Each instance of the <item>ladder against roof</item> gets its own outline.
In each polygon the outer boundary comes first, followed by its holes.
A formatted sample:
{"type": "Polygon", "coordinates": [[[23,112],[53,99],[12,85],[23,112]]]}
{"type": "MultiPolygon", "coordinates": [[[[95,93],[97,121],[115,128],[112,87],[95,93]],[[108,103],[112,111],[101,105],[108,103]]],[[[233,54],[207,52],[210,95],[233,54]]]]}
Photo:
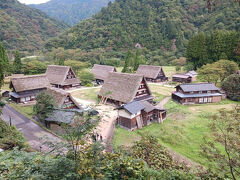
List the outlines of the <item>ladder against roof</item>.
{"type": "Polygon", "coordinates": [[[143,122],[141,118],[140,119],[140,115],[139,117],[138,115],[136,119],[138,128],[141,129],[143,126],[143,122]]]}

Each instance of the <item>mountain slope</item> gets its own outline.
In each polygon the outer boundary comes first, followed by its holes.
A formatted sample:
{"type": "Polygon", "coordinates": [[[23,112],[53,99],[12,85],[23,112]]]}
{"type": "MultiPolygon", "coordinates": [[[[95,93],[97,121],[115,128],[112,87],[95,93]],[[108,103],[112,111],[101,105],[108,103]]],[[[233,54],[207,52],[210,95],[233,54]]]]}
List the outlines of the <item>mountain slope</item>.
{"type": "Polygon", "coordinates": [[[52,17],[54,17],[70,25],[74,25],[80,22],[81,20],[89,18],[101,10],[101,8],[107,6],[107,5],[110,0],[52,0],[46,3],[30,5],[30,6],[38,9],[41,10],[47,14],[52,17]]]}
{"type": "Polygon", "coordinates": [[[58,33],[62,32],[69,27],[65,24],[49,17],[44,13],[36,9],[27,6],[20,3],[16,0],[0,0],[0,40],[4,45],[7,49],[12,50],[17,49],[23,51],[28,51],[33,50],[40,49],[46,40],[51,37],[55,37],[58,33]]]}
{"type": "Polygon", "coordinates": [[[226,30],[237,30],[240,26],[240,14],[239,7],[230,2],[218,7],[212,13],[208,13],[205,5],[205,1],[180,0],[173,1],[169,0],[117,0],[113,3],[109,3],[108,7],[103,9],[91,19],[80,22],[79,24],[57,38],[50,41],[46,44],[46,48],[59,47],[63,47],[68,49],[75,48],[80,48],[84,50],[88,50],[98,48],[112,49],[118,51],[130,49],[134,48],[136,43],[139,43],[150,51],[158,51],[159,54],[164,53],[167,51],[175,52],[176,57],[184,54],[187,43],[190,37],[194,34],[200,31],[210,32],[216,29],[216,28],[226,30]]]}

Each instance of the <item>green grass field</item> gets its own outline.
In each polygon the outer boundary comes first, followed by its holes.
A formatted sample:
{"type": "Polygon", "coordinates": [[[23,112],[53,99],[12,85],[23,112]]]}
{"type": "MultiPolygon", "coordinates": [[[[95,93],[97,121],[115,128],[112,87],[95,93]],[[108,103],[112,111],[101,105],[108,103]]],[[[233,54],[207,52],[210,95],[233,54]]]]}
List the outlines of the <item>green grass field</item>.
{"type": "Polygon", "coordinates": [[[166,104],[166,108],[168,111],[167,119],[165,120],[163,124],[159,124],[155,123],[142,129],[131,132],[120,128],[116,128],[113,142],[114,146],[128,146],[141,137],[138,133],[146,134],[150,134],[156,136],[161,144],[187,157],[192,160],[205,166],[208,164],[208,160],[203,157],[199,154],[200,150],[200,146],[203,142],[203,137],[206,135],[210,136],[209,124],[211,120],[210,117],[213,113],[217,113],[221,108],[231,109],[237,103],[227,100],[223,100],[221,103],[200,105],[184,106],[171,101],[166,104]]]}
{"type": "Polygon", "coordinates": [[[33,111],[33,105],[29,106],[22,106],[18,104],[12,103],[11,102],[10,106],[14,107],[16,110],[20,112],[24,115],[30,119],[32,119],[33,114],[34,116],[33,111]]]}
{"type": "Polygon", "coordinates": [[[79,90],[71,93],[71,94],[73,97],[85,100],[88,100],[96,102],[98,101],[97,95],[100,89],[100,87],[97,88],[83,89],[81,89],[79,90]]]}

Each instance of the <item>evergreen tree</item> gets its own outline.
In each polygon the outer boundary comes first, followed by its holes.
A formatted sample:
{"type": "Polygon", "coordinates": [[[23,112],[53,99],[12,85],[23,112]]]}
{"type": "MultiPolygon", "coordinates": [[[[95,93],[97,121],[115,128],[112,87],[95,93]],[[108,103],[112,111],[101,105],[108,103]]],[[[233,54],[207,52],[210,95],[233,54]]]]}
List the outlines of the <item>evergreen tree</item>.
{"type": "Polygon", "coordinates": [[[137,49],[135,54],[134,58],[133,71],[136,71],[138,69],[140,62],[140,53],[139,49],[137,49]]]}
{"type": "Polygon", "coordinates": [[[8,63],[8,59],[5,49],[2,44],[0,41],[0,89],[4,82],[4,75],[7,69],[8,63]]]}
{"type": "Polygon", "coordinates": [[[15,58],[13,64],[13,70],[15,74],[20,74],[22,71],[22,65],[20,56],[18,51],[16,51],[15,54],[15,58]]]}
{"type": "Polygon", "coordinates": [[[128,50],[127,55],[125,61],[124,67],[122,71],[124,73],[126,73],[130,71],[129,68],[129,67],[131,63],[132,56],[133,56],[130,50],[128,50]]]}
{"type": "Polygon", "coordinates": [[[208,62],[207,49],[206,37],[204,33],[200,33],[189,40],[188,47],[186,53],[187,61],[191,63],[193,63],[195,69],[199,67],[200,67],[208,62]]]}

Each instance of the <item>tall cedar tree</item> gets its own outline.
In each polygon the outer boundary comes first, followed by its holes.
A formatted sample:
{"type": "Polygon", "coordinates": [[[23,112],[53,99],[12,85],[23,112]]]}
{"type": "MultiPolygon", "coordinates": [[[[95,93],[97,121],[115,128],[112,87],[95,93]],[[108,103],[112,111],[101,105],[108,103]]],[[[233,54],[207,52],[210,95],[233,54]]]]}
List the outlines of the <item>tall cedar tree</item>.
{"type": "Polygon", "coordinates": [[[201,154],[203,155],[211,162],[210,167],[221,179],[240,179],[240,127],[240,106],[236,106],[234,109],[229,111],[225,109],[220,110],[220,112],[212,116],[212,121],[210,122],[210,126],[212,134],[211,138],[207,137],[204,138],[205,143],[201,145],[202,150],[201,154]],[[215,167],[214,169],[211,165],[215,167]]]}
{"type": "Polygon", "coordinates": [[[4,75],[7,69],[8,63],[8,57],[4,47],[0,41],[0,89],[4,83],[4,75]]]}
{"type": "Polygon", "coordinates": [[[209,35],[209,34],[200,33],[190,39],[186,51],[187,63],[191,63],[193,64],[195,69],[196,69],[208,63],[212,63],[217,61],[221,59],[228,59],[236,62],[236,63],[240,64],[240,55],[238,52],[238,48],[240,40],[240,31],[237,32],[233,31],[228,32],[222,31],[217,30],[209,35]]]}
{"type": "Polygon", "coordinates": [[[17,50],[15,53],[13,65],[13,70],[15,74],[20,74],[22,71],[22,64],[19,52],[17,50]]]}

